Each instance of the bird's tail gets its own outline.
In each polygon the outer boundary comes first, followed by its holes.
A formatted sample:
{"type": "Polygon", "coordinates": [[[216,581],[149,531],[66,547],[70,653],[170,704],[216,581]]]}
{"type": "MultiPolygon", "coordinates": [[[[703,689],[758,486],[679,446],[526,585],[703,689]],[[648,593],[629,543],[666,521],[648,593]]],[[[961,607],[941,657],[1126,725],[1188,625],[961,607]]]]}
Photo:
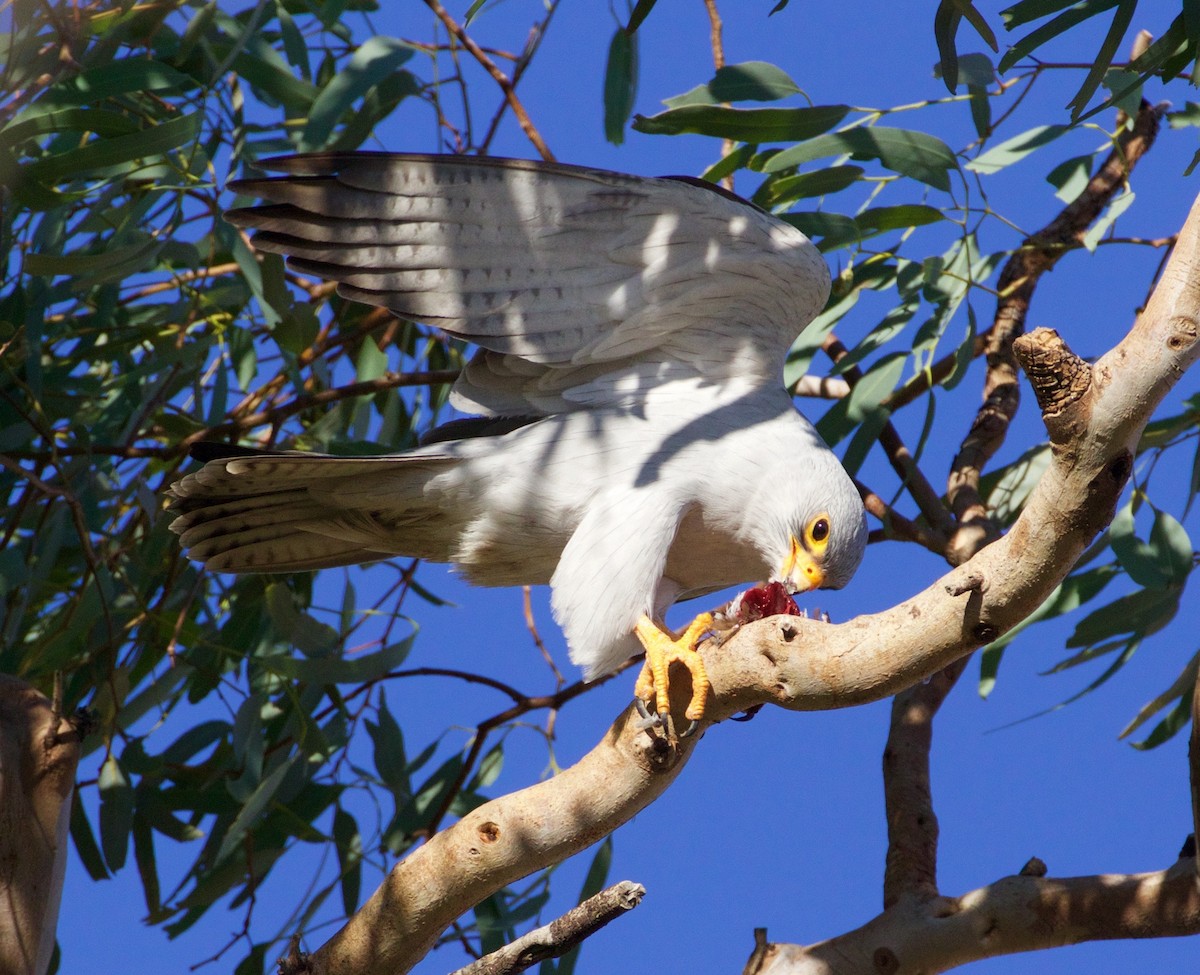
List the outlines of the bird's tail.
{"type": "Polygon", "coordinates": [[[171,525],[191,558],[211,569],[233,573],[303,571],[372,561],[399,555],[446,559],[447,553],[432,550],[419,526],[430,516],[423,489],[428,479],[456,459],[432,454],[353,458],[297,453],[260,453],[232,447],[224,457],[207,445],[199,452],[201,460],[210,458],[203,468],[176,481],[167,491],[167,508],[178,515],[171,525]]]}

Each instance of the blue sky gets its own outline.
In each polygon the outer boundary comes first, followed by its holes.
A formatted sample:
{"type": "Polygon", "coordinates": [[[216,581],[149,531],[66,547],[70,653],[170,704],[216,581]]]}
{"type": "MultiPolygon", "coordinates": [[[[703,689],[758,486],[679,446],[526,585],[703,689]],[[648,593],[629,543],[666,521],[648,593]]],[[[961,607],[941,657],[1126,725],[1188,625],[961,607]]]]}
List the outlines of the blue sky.
{"type": "MultiPolygon", "coordinates": [[[[879,768],[889,703],[821,714],[792,714],[766,709],[752,722],[713,727],[670,792],[615,833],[610,881],[632,878],[649,889],[643,904],[587,943],[577,971],[592,974],[633,966],[693,972],[739,972],[752,947],[752,930],[765,925],[772,940],[808,942],[836,935],[868,921],[880,908],[885,839],[879,768]]],[[[1014,872],[1036,854],[1056,876],[1159,869],[1171,863],[1190,825],[1183,736],[1144,754],[1115,737],[1139,706],[1170,683],[1196,647],[1194,629],[1176,621],[1107,685],[1059,712],[1014,724],[1069,697],[1099,673],[1085,668],[1054,677],[1037,676],[1059,659],[1069,625],[1035,628],[1008,652],[996,691],[984,702],[973,690],[979,668],[973,663],[938,718],[933,759],[935,805],[941,822],[940,882],[945,895],[960,894],[1014,872]]],[[[943,97],[945,88],[933,75],[932,5],[797,0],[768,20],[769,0],[723,3],[726,61],[766,60],[784,68],[816,103],[888,106],[943,97]]],[[[644,174],[697,173],[715,160],[719,146],[710,139],[630,134],[621,148],[604,142],[599,110],[605,55],[615,21],[604,3],[564,3],[520,90],[526,107],[559,160],[644,174]]],[[[96,886],[72,860],[60,922],[64,972],[180,971],[210,955],[241,924],[240,914],[215,911],[176,943],[141,923],[144,907],[133,862],[116,879],[96,886]]],[[[439,566],[423,568],[421,582],[458,605],[424,611],[411,665],[480,668],[536,692],[553,686],[525,627],[519,590],[471,591],[439,566]]],[[[1055,326],[1085,356],[1103,353],[1128,326],[1158,257],[1157,252],[1102,246],[1095,256],[1071,255],[1040,286],[1030,324],[1055,326]]],[[[699,1],[661,0],[642,30],[638,113],[653,114],[662,100],[706,81],[711,73],[708,20],[699,1]]],[[[1196,939],[1092,944],[977,963],[970,971],[995,975],[1190,970],[1200,952],[1196,939]]],[[[1168,132],[1135,174],[1136,204],[1118,228],[1122,235],[1162,236],[1178,228],[1198,184],[1180,176],[1195,148],[1193,132],[1168,132]]],[[[814,601],[837,619],[885,608],[935,580],[946,566],[912,545],[874,545],[854,584],[814,601]]],[[[388,700],[412,741],[426,741],[450,724],[444,748],[462,747],[468,728],[503,705],[492,692],[432,681],[389,687],[388,700]]],[[[564,767],[590,748],[629,699],[633,677],[625,675],[581,699],[559,714],[555,758],[564,767]]],[[[1056,147],[990,184],[994,205],[1030,231],[1046,223],[1059,205],[1041,176],[1069,153],[1056,147]]],[[[977,401],[982,370],[977,366],[942,410],[924,469],[939,484],[977,401]]],[[[547,767],[541,734],[518,727],[507,739],[507,762],[492,792],[507,792],[538,780],[547,767]]],[[[434,132],[429,112],[412,105],[378,134],[380,148],[428,152],[434,132]]],[[[1061,122],[1080,75],[1072,73],[1037,90],[1009,134],[1039,122],[1061,122]]],[[[477,33],[518,47],[538,4],[511,0],[481,16],[477,33]]],[[[971,138],[967,108],[959,104],[895,121],[933,131],[957,149],[971,138]]],[[[259,913],[282,922],[315,859],[269,881],[260,894],[259,913]]],[[[380,30],[400,36],[424,36],[428,14],[419,4],[393,4],[375,19],[380,30]]],[[[558,870],[545,921],[572,905],[590,858],[588,853],[558,870]]],[[[1041,439],[1040,422],[1029,395],[998,464],[1041,439]]],[[[542,591],[534,600],[542,637],[570,680],[574,677],[542,591]]],[[[510,115],[493,150],[498,154],[535,157],[510,115]]],[[[843,326],[849,339],[865,333],[878,319],[865,301],[843,326]]],[[[448,949],[428,957],[416,971],[433,975],[466,962],[448,949]]],[[[877,455],[863,472],[890,495],[895,481],[877,455]]],[[[1093,34],[1056,55],[1064,59],[1089,59],[1099,40],[1093,34]]],[[[1172,4],[1143,4],[1162,29],[1172,4]]],[[[915,443],[921,415],[901,418],[901,431],[915,443]]],[[[1100,142],[1097,132],[1073,135],[1083,152],[1100,142]]],[[[999,4],[979,4],[997,28],[999,4]]],[[[1194,376],[1170,402],[1196,390],[1194,376]]],[[[1200,530],[1194,512],[1186,523],[1195,538],[1200,530]]]]}

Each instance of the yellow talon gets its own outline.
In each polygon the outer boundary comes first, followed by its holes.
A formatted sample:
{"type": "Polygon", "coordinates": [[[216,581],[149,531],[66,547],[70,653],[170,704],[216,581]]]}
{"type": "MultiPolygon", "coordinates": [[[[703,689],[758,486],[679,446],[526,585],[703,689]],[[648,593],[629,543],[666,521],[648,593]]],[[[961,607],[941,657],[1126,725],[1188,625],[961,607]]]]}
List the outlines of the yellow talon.
{"type": "Polygon", "coordinates": [[[638,621],[635,632],[646,651],[646,660],[635,686],[635,696],[648,705],[653,699],[658,715],[668,715],[670,711],[670,693],[669,672],[671,664],[679,662],[691,673],[692,695],[684,716],[693,725],[704,717],[711,685],[701,658],[695,647],[711,628],[714,618],[708,612],[697,616],[677,637],[645,615],[638,621]]]}

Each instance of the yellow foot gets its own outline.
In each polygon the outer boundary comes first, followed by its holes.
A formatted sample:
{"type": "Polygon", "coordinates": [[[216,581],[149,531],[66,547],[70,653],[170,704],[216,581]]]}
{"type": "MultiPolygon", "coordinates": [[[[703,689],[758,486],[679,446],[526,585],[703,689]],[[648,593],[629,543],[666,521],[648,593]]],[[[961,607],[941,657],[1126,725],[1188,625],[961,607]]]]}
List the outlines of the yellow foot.
{"type": "Polygon", "coordinates": [[[696,646],[713,625],[713,617],[707,612],[695,618],[677,637],[647,616],[642,616],[634,630],[646,652],[645,664],[635,686],[635,696],[645,709],[652,702],[665,727],[670,716],[669,671],[672,663],[681,663],[691,673],[692,695],[684,716],[690,723],[680,737],[687,737],[695,731],[699,721],[704,716],[711,685],[696,646]]]}

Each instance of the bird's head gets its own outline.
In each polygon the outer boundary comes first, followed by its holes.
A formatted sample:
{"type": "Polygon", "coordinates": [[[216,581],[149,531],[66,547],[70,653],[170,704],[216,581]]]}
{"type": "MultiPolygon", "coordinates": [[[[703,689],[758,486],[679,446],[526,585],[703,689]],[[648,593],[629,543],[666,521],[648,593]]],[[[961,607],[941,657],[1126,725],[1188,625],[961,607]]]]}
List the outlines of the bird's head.
{"type": "Polygon", "coordinates": [[[808,459],[801,475],[779,486],[790,494],[785,502],[777,495],[768,535],[761,540],[773,572],[770,581],[781,583],[793,594],[821,588],[837,589],[845,586],[858,568],[866,548],[867,532],[864,508],[853,482],[832,453],[826,450],[808,459]]]}

